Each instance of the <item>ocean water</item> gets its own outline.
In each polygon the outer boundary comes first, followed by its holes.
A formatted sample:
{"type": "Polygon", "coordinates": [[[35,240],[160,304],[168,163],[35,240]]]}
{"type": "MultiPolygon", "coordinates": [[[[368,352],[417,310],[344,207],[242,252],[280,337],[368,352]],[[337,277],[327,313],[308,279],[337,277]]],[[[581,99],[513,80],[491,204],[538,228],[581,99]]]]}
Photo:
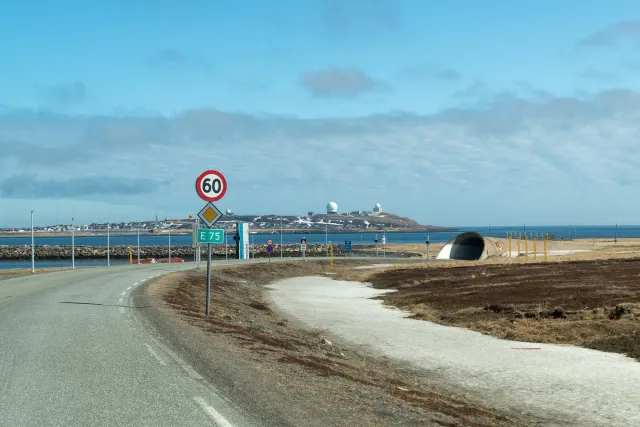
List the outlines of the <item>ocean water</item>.
{"type": "MultiPolygon", "coordinates": [[[[428,235],[430,241],[434,243],[447,241],[463,231],[476,231],[489,237],[506,237],[507,232],[524,233],[548,233],[557,239],[576,238],[640,238],[640,225],[632,225],[618,226],[616,231],[616,225],[596,226],[521,226],[503,226],[457,227],[458,231],[420,233],[386,232],[386,243],[425,243],[428,235]]],[[[373,244],[376,237],[381,241],[383,233],[318,233],[308,234],[283,232],[282,237],[282,244],[299,243],[302,238],[306,238],[308,244],[322,244],[329,242],[341,244],[348,239],[354,244],[373,244]]],[[[36,235],[35,242],[36,246],[47,245],[71,245],[71,236],[42,237],[36,235]]],[[[74,243],[79,246],[107,246],[107,240],[106,236],[77,236],[74,243]]],[[[169,246],[169,235],[152,235],[150,236],[140,236],[140,246],[169,246]]],[[[271,234],[251,234],[250,243],[265,244],[267,239],[272,239],[276,245],[281,242],[281,236],[278,231],[271,234]]],[[[137,246],[137,235],[128,236],[110,236],[110,245],[137,246]]],[[[0,237],[0,246],[31,245],[30,237],[0,237]]],[[[171,246],[190,246],[192,241],[190,235],[171,235],[171,246]]],[[[234,244],[232,234],[226,234],[227,244],[234,244]]]]}

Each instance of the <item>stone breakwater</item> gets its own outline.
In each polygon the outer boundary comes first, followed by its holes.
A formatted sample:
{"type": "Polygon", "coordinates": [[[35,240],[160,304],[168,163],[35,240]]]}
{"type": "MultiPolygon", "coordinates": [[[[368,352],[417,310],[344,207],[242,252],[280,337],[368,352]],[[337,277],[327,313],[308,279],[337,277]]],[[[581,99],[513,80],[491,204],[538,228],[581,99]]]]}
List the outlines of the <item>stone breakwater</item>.
{"type": "MultiPolygon", "coordinates": [[[[43,245],[35,247],[35,258],[40,260],[63,259],[72,259],[72,246],[43,245]]],[[[31,258],[31,246],[0,246],[0,260],[27,260],[31,258]]],[[[107,246],[75,246],[76,259],[103,259],[107,257],[107,246]]],[[[140,258],[168,258],[170,249],[166,246],[145,246],[140,248],[140,258]]],[[[133,252],[133,257],[137,259],[137,247],[121,246],[111,246],[109,250],[109,257],[116,259],[129,259],[130,248],[133,252]]],[[[194,258],[195,249],[188,246],[171,246],[171,257],[177,257],[189,260],[194,258]]],[[[325,244],[308,244],[306,254],[308,256],[326,256],[328,248],[325,244]]],[[[283,245],[283,255],[290,257],[301,256],[298,243],[289,245],[283,245]]],[[[251,245],[251,254],[260,257],[268,256],[266,245],[251,245]]],[[[212,256],[216,258],[225,257],[225,245],[212,245],[212,256]]],[[[236,257],[236,247],[231,245],[227,247],[229,258],[236,257]]],[[[342,255],[344,249],[342,245],[334,245],[334,255],[342,255]]],[[[280,256],[280,245],[275,245],[271,256],[280,256]]],[[[201,247],[201,252],[206,258],[206,247],[201,247]]]]}

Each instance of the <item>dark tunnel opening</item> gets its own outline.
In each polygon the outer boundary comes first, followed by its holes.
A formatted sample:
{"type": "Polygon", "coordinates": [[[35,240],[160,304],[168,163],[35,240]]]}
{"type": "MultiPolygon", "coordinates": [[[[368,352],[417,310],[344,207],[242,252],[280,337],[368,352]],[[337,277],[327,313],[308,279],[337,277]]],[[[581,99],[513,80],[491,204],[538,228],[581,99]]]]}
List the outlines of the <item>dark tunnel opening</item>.
{"type": "Polygon", "coordinates": [[[472,232],[468,232],[459,235],[449,243],[446,245],[450,247],[447,259],[458,260],[481,260],[485,249],[485,242],[483,238],[479,233],[472,232]]]}

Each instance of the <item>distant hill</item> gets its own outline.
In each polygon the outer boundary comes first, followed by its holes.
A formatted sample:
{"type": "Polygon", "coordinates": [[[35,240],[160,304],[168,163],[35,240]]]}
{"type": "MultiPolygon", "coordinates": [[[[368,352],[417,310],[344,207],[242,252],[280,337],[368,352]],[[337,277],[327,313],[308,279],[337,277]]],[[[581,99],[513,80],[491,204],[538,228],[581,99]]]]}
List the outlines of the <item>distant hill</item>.
{"type": "Polygon", "coordinates": [[[281,228],[289,230],[299,230],[309,232],[341,231],[348,232],[375,232],[380,230],[412,232],[435,231],[454,231],[451,228],[420,224],[416,221],[407,217],[403,217],[390,213],[375,214],[371,213],[353,213],[351,214],[316,214],[309,216],[286,216],[272,214],[262,215],[240,215],[232,214],[223,216],[216,224],[222,228],[231,228],[232,224],[240,221],[250,223],[250,227],[255,231],[273,231],[281,228]]]}

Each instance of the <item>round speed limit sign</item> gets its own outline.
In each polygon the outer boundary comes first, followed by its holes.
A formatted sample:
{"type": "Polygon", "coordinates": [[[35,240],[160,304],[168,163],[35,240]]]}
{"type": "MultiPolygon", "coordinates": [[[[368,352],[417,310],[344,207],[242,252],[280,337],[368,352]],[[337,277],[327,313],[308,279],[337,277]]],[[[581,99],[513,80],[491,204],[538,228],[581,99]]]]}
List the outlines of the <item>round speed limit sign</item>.
{"type": "Polygon", "coordinates": [[[207,170],[198,177],[196,181],[196,190],[199,196],[204,200],[210,202],[214,202],[220,200],[225,195],[227,188],[227,183],[225,178],[220,172],[213,170],[207,170]]]}

